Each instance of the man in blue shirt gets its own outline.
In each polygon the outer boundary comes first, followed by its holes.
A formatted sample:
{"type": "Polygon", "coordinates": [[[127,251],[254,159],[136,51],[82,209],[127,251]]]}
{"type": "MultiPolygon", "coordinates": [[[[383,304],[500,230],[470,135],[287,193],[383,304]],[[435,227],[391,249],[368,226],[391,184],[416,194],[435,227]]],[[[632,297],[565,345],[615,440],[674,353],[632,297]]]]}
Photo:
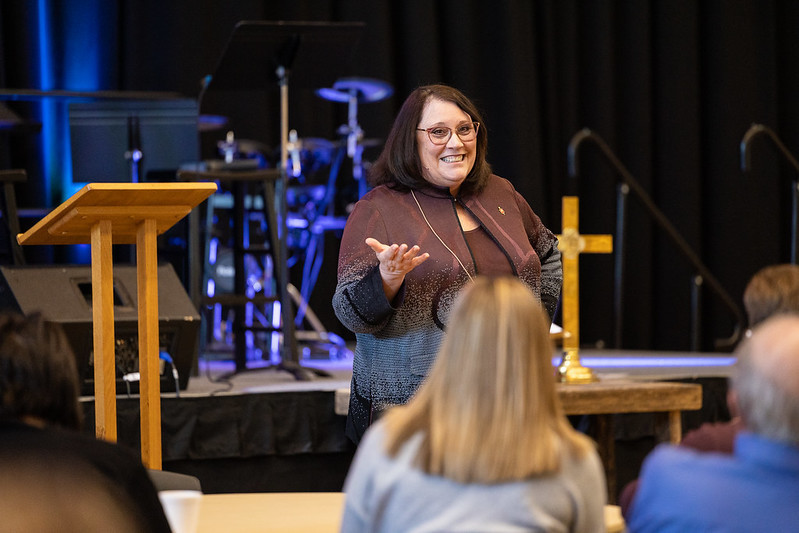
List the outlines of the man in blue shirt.
{"type": "Polygon", "coordinates": [[[668,445],[659,446],[645,461],[628,522],[630,532],[690,532],[713,531],[738,532],[767,531],[772,532],[795,531],[799,528],[799,401],[799,315],[777,315],[754,328],[752,335],[735,350],[738,358],[731,382],[730,403],[736,406],[745,428],[736,438],[734,454],[702,453],[687,448],[668,445]]]}

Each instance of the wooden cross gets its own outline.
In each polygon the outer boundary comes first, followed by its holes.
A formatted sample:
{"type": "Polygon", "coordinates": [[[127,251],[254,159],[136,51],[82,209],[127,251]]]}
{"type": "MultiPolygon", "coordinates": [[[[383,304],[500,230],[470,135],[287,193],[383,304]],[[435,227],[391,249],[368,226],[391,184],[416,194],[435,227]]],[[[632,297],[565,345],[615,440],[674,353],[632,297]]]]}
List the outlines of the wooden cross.
{"type": "Polygon", "coordinates": [[[561,382],[572,383],[586,383],[598,380],[590,369],[582,366],[579,359],[579,254],[584,253],[612,253],[612,235],[594,235],[584,236],[579,233],[578,228],[579,215],[578,198],[574,196],[564,196],[562,200],[562,233],[557,236],[559,240],[558,247],[562,255],[563,273],[563,292],[562,305],[563,327],[563,358],[558,368],[558,377],[561,382]]]}

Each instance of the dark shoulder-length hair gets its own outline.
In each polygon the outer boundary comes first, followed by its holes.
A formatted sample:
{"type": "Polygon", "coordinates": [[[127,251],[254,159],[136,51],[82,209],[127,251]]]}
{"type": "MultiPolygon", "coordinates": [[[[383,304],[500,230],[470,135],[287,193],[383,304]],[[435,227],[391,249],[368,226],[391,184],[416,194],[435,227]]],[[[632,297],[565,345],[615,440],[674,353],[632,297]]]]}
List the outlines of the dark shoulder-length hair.
{"type": "Polygon", "coordinates": [[[470,116],[471,120],[480,123],[478,131],[475,163],[460,189],[462,195],[478,192],[484,188],[491,173],[491,168],[486,159],[487,147],[487,128],[477,107],[460,91],[447,85],[438,84],[418,87],[406,99],[397,115],[387,138],[382,152],[369,171],[369,183],[374,186],[385,184],[393,188],[403,190],[411,190],[425,187],[428,183],[423,176],[417,145],[417,130],[426,104],[432,99],[453,103],[470,116]]]}
{"type": "Polygon", "coordinates": [[[0,419],[19,420],[30,417],[48,424],[73,429],[80,429],[83,418],[79,403],[79,379],[75,358],[63,330],[59,324],[47,321],[40,313],[34,313],[27,316],[4,310],[0,315],[0,419]]]}

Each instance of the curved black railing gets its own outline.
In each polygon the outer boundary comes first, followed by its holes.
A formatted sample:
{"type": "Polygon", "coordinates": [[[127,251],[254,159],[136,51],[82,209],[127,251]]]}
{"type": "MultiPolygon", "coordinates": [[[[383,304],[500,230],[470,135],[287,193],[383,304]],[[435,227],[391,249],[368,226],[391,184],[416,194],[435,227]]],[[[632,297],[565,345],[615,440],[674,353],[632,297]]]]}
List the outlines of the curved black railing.
{"type": "MultiPolygon", "coordinates": [[[[799,173],[799,163],[773,130],[761,124],[752,124],[743,137],[740,144],[740,162],[741,170],[746,174],[751,168],[751,154],[749,148],[751,141],[757,136],[762,134],[771,139],[774,144],[795,170],[799,173]]],[[[799,223],[799,218],[798,214],[799,208],[799,186],[795,178],[792,182],[792,203],[791,226],[790,260],[792,264],[796,264],[797,248],[799,247],[797,227],[799,223]]]]}
{"type": "Polygon", "coordinates": [[[614,239],[615,261],[614,278],[614,300],[616,348],[621,348],[621,335],[623,320],[623,277],[625,220],[626,216],[626,198],[631,190],[641,202],[647,212],[667,235],[690,263],[697,274],[693,279],[692,306],[692,350],[699,351],[700,307],[699,287],[706,283],[721,300],[735,318],[736,322],[733,333],[727,339],[717,339],[714,344],[717,350],[730,349],[741,339],[745,319],[742,310],[704,264],[687,242],[653,201],[650,196],[634,178],[601,137],[588,128],[584,128],[572,137],[568,147],[568,172],[571,179],[576,181],[579,175],[577,154],[581,145],[589,140],[599,147],[602,153],[622,180],[618,188],[616,232],[614,239]]]}

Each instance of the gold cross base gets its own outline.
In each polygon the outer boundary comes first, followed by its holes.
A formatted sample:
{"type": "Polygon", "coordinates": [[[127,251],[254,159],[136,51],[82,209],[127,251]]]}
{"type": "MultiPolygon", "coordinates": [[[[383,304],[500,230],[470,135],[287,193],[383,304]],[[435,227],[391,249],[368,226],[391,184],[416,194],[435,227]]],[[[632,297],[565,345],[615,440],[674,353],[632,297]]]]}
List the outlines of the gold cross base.
{"type": "Polygon", "coordinates": [[[563,358],[558,368],[558,381],[565,383],[571,383],[575,384],[596,382],[598,379],[590,368],[584,367],[580,362],[577,350],[569,349],[564,352],[563,358]]]}

